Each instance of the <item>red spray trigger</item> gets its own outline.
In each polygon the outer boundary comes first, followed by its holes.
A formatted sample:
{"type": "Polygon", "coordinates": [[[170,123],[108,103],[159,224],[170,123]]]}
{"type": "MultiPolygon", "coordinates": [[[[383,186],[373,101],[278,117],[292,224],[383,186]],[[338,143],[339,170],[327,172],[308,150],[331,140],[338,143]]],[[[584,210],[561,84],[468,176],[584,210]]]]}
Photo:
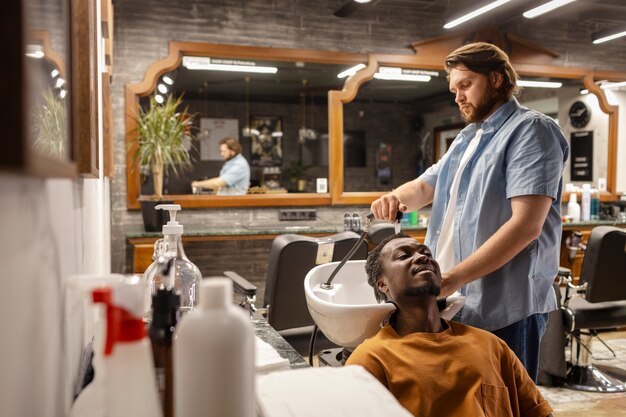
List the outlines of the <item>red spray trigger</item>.
{"type": "Polygon", "coordinates": [[[112,292],[111,288],[106,287],[92,290],[92,298],[94,303],[103,303],[106,307],[106,339],[104,353],[105,357],[111,355],[114,345],[119,342],[130,342],[140,340],[146,336],[146,332],[144,324],[142,320],[131,314],[124,308],[112,304],[112,292]]]}

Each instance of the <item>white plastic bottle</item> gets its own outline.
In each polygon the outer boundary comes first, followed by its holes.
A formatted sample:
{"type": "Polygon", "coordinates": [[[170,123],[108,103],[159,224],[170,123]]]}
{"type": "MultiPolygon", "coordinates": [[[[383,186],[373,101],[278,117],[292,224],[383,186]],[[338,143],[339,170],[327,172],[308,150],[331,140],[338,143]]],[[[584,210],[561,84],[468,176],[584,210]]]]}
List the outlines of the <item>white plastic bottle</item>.
{"type": "Polygon", "coordinates": [[[142,318],[145,284],[138,281],[133,284],[124,284],[111,288],[104,288],[93,290],[93,302],[106,304],[106,338],[102,363],[105,377],[105,398],[108,417],[162,417],[151,347],[142,318]]]}
{"type": "Polygon", "coordinates": [[[590,221],[591,207],[591,188],[590,184],[586,183],[587,184],[583,184],[582,189],[581,212],[581,221],[590,221]]]}
{"type": "Polygon", "coordinates": [[[251,323],[244,310],[232,305],[232,282],[225,278],[208,278],[201,281],[198,307],[182,318],[176,330],[176,337],[173,344],[174,376],[174,400],[176,417],[216,416],[223,417],[255,417],[255,364],[254,331],[251,323]]]}
{"type": "Polygon", "coordinates": [[[580,220],[580,206],[577,201],[577,195],[575,192],[571,192],[573,193],[570,193],[570,199],[568,205],[567,211],[567,215],[570,217],[573,222],[579,222],[580,220]]]}

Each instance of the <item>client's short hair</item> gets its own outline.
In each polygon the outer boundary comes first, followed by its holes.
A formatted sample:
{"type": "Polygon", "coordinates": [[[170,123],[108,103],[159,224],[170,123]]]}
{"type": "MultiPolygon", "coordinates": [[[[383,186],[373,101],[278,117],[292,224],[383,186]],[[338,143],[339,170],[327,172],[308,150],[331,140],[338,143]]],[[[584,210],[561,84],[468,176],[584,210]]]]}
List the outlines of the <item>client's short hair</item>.
{"type": "Polygon", "coordinates": [[[389,236],[384,239],[369,253],[366,261],[365,268],[368,278],[368,284],[373,287],[375,295],[377,301],[387,301],[386,295],[379,290],[376,284],[381,277],[383,268],[382,267],[381,253],[383,248],[390,241],[399,238],[410,238],[407,234],[401,232],[396,234],[389,236]]]}
{"type": "Polygon", "coordinates": [[[220,146],[221,145],[223,144],[227,146],[227,148],[235,152],[235,154],[240,154],[242,150],[242,148],[238,140],[232,137],[225,137],[219,141],[220,146]]]}

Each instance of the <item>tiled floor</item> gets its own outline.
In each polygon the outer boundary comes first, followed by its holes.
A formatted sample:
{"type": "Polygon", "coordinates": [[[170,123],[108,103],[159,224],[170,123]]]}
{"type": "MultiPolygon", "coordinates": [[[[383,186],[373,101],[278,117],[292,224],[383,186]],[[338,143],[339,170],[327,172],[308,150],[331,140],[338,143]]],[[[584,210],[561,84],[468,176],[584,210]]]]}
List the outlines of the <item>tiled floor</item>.
{"type": "MultiPolygon", "coordinates": [[[[605,416],[609,417],[626,416],[626,393],[616,393],[612,394],[578,391],[564,388],[540,387],[541,392],[554,408],[554,417],[572,417],[576,416],[595,417],[605,416]]],[[[611,353],[598,341],[593,342],[594,363],[612,371],[623,380],[626,376],[626,332],[614,332],[616,333],[603,334],[602,337],[616,353],[617,357],[613,358],[611,353]]]]}

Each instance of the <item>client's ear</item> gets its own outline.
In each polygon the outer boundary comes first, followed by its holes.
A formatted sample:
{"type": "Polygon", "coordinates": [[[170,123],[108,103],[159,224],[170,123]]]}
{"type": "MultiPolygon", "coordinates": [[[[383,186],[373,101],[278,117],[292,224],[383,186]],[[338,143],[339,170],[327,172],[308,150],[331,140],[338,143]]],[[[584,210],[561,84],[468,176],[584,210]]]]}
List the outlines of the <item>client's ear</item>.
{"type": "Polygon", "coordinates": [[[382,276],[376,283],[377,287],[379,291],[386,294],[388,292],[388,288],[386,282],[382,276]]]}

